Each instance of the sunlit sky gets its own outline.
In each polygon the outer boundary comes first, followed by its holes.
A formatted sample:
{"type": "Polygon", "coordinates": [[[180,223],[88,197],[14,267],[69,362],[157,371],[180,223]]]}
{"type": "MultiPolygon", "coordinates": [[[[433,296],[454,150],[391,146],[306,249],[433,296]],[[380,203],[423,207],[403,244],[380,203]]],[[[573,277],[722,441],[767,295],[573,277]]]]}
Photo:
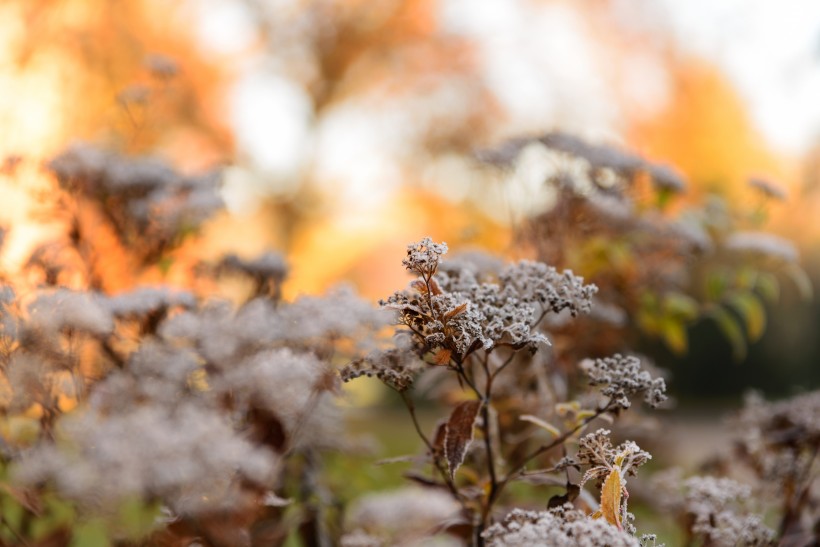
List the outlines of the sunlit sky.
{"type": "MultiPolygon", "coordinates": [[[[660,56],[636,50],[614,61],[608,50],[612,43],[600,37],[600,27],[591,25],[581,3],[526,0],[438,0],[439,20],[443,31],[471,39],[480,51],[482,79],[509,116],[499,128],[499,138],[512,134],[561,127],[592,138],[618,139],[622,132],[625,102],[639,105],[648,114],[662,106],[670,85],[660,56]]],[[[618,0],[611,3],[612,34],[638,32],[648,35],[673,36],[680,51],[703,57],[719,66],[738,90],[753,121],[773,149],[797,157],[815,143],[820,128],[820,3],[815,0],[618,0]]],[[[307,93],[268,59],[240,56],[242,64],[236,68],[238,78],[230,100],[230,111],[243,163],[277,180],[279,190],[300,177],[311,163],[314,177],[346,188],[340,199],[375,205],[400,183],[393,163],[408,124],[399,110],[374,110],[370,104],[352,101],[335,106],[320,119],[315,119],[307,93]]],[[[254,39],[254,21],[242,2],[231,0],[207,0],[198,24],[203,46],[222,55],[244,51],[254,39]]],[[[288,18],[299,3],[294,0],[271,2],[277,16],[288,18]]],[[[448,109],[457,108],[458,97],[435,97],[448,109]]],[[[233,206],[242,206],[242,191],[228,196],[233,206]]]]}

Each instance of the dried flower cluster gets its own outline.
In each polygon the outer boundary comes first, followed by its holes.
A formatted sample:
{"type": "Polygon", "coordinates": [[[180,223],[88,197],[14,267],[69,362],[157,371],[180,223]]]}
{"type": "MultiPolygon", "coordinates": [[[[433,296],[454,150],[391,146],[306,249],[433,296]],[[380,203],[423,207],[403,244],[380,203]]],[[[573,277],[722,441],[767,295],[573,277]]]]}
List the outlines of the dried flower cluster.
{"type": "Polygon", "coordinates": [[[64,187],[78,191],[87,198],[104,203],[108,214],[120,232],[132,238],[149,236],[161,240],[171,239],[184,227],[193,228],[224,206],[218,192],[219,176],[215,173],[192,177],[179,174],[164,162],[151,158],[129,159],[102,150],[86,144],[76,144],[52,160],[49,166],[64,187]]]}
{"type": "Polygon", "coordinates": [[[641,369],[640,360],[633,356],[624,356],[618,354],[603,359],[587,360],[581,363],[581,367],[587,375],[592,386],[604,386],[600,392],[613,403],[615,408],[628,409],[631,405],[630,398],[639,393],[644,393],[644,400],[650,407],[656,407],[666,400],[666,389],[664,378],[652,378],[649,372],[641,369]]]}
{"type": "Polygon", "coordinates": [[[490,527],[484,534],[488,547],[565,547],[639,547],[644,544],[629,533],[619,530],[605,521],[591,519],[581,511],[573,509],[571,504],[546,511],[537,512],[515,509],[503,521],[490,527]]]}
{"type": "Polygon", "coordinates": [[[747,505],[752,498],[750,487],[728,478],[719,478],[708,476],[698,476],[682,479],[679,470],[675,469],[655,478],[655,486],[660,489],[664,507],[669,511],[682,513],[688,517],[690,533],[708,544],[723,547],[739,545],[758,546],[774,545],[775,532],[765,525],[759,515],[749,512],[747,505]]]}
{"type": "MultiPolygon", "coordinates": [[[[549,344],[542,319],[564,315],[566,321],[591,310],[596,289],[568,270],[562,273],[547,265],[526,260],[505,266],[476,254],[446,262],[441,261],[448,248],[427,238],[410,245],[403,265],[418,277],[407,290],[396,292],[381,305],[396,312],[399,327],[393,348],[377,351],[342,368],[342,378],[346,381],[362,376],[375,376],[401,394],[427,450],[423,461],[431,463],[439,477],[413,474],[425,483],[448,489],[472,527],[471,534],[474,544],[565,544],[574,533],[580,538],[590,531],[590,545],[603,545],[615,537],[636,546],[626,507],[626,478],[651,457],[631,441],[613,448],[606,429],[583,438],[577,459],[566,459],[553,469],[588,467],[580,485],[597,478],[602,497],[599,509],[592,517],[570,510],[566,520],[562,508],[542,518],[562,521],[568,529],[555,531],[555,538],[540,531],[508,536],[508,543],[497,543],[502,531],[490,527],[492,511],[508,483],[522,478],[529,463],[543,457],[603,413],[614,414],[629,407],[629,398],[641,392],[653,406],[665,399],[663,379],[653,379],[635,358],[616,357],[594,361],[587,371],[594,385],[603,385],[609,400],[593,409],[582,409],[580,403],[565,403],[573,412],[552,411],[540,396],[554,379],[545,374],[549,361],[539,357],[538,349],[549,344]],[[416,418],[410,392],[420,374],[433,373],[439,392],[453,399],[458,391],[470,393],[468,398],[454,404],[449,417],[441,421],[431,436],[424,434],[416,418]],[[536,427],[548,431],[557,440],[534,449],[531,440],[536,427]],[[470,467],[473,478],[464,486],[457,471],[464,466],[470,467]],[[504,465],[508,448],[504,443],[513,435],[521,439],[509,447],[511,461],[504,465]],[[564,432],[540,416],[567,424],[564,432]],[[438,373],[443,371],[458,381],[452,386],[438,373]],[[565,543],[551,543],[560,536],[565,543]],[[481,441],[484,449],[474,448],[481,441]]],[[[568,484],[567,500],[577,496],[579,486],[568,484]]]]}
{"type": "Polygon", "coordinates": [[[496,283],[479,282],[470,270],[443,272],[437,275],[441,257],[447,250],[446,245],[433,243],[427,238],[408,247],[408,257],[404,262],[406,269],[421,276],[407,290],[394,293],[382,305],[399,313],[399,322],[421,337],[429,348],[440,350],[457,361],[461,361],[478,349],[488,350],[505,345],[518,348],[527,347],[532,349],[549,341],[534,329],[547,312],[557,313],[567,308],[574,315],[589,311],[591,299],[596,289],[568,271],[561,274],[543,264],[524,261],[501,270],[496,283]]]}

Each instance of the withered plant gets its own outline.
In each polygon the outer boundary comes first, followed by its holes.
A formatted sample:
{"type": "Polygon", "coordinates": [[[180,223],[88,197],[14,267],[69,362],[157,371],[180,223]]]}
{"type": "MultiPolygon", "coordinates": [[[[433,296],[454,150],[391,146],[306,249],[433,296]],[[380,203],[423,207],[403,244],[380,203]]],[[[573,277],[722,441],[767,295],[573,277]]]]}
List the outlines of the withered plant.
{"type": "MultiPolygon", "coordinates": [[[[400,394],[424,447],[423,467],[408,476],[428,486],[446,489],[461,508],[462,525],[467,526],[469,541],[480,546],[498,533],[487,531],[505,501],[511,483],[536,475],[553,476],[566,491],[549,501],[552,508],[575,500],[586,481],[597,480],[602,487],[598,513],[620,533],[629,528],[626,510],[626,478],[651,457],[631,441],[613,448],[606,429],[578,438],[590,423],[603,417],[612,418],[631,406],[630,399],[640,393],[651,407],[664,402],[665,380],[651,376],[634,356],[616,356],[583,362],[582,372],[591,386],[601,386],[600,392],[580,400],[556,389],[555,373],[543,351],[550,346],[549,337],[539,328],[547,316],[565,314],[572,317],[589,312],[596,289],[569,271],[560,272],[542,263],[523,261],[503,267],[484,269],[475,261],[441,262],[448,248],[427,238],[408,246],[404,267],[417,277],[406,290],[396,292],[380,305],[395,312],[398,325],[393,348],[377,351],[343,368],[342,379],[349,380],[364,375],[377,377],[400,394]],[[451,413],[432,431],[424,431],[417,417],[411,389],[420,373],[443,371],[460,386],[446,395],[453,401],[451,413]],[[576,456],[567,456],[570,440],[581,443],[576,456]],[[582,478],[572,477],[568,469],[586,470],[582,478]],[[478,430],[480,450],[473,447],[474,431],[478,430]]],[[[577,382],[577,378],[565,376],[564,381],[577,382]]]]}

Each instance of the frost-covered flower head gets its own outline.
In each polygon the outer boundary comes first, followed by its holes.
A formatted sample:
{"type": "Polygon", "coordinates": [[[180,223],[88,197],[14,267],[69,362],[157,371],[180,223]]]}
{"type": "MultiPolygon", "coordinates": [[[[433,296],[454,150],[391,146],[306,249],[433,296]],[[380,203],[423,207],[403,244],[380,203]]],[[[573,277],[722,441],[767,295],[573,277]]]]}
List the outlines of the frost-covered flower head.
{"type": "Polygon", "coordinates": [[[756,499],[750,487],[732,479],[707,476],[695,476],[683,479],[679,469],[672,469],[656,475],[652,480],[660,496],[661,507],[668,511],[677,511],[687,516],[691,533],[708,544],[720,547],[729,547],[738,545],[759,546],[774,545],[775,532],[765,525],[761,517],[751,512],[748,507],[749,503],[756,499]]]}
{"type": "Polygon", "coordinates": [[[489,547],[640,547],[641,543],[638,539],[603,520],[591,518],[568,505],[538,512],[515,509],[500,523],[494,525],[486,530],[483,535],[489,547]]]}
{"type": "Polygon", "coordinates": [[[270,484],[277,464],[272,452],[255,446],[237,434],[224,416],[210,408],[191,402],[173,409],[153,404],[130,408],[128,412],[103,414],[92,408],[67,416],[60,424],[60,442],[40,444],[21,459],[15,473],[16,479],[25,485],[51,481],[63,495],[88,507],[110,511],[134,496],[146,500],[161,499],[178,513],[198,514],[232,506],[240,494],[240,484],[243,479],[262,486],[270,484]]]}
{"type": "Polygon", "coordinates": [[[443,255],[447,253],[448,248],[446,243],[434,243],[430,237],[427,237],[418,242],[408,245],[407,250],[407,256],[402,262],[406,269],[411,272],[423,277],[428,278],[433,275],[436,271],[443,255]]]}
{"type": "Polygon", "coordinates": [[[559,468],[576,467],[574,468],[588,467],[583,476],[580,486],[592,480],[596,480],[601,489],[601,500],[599,510],[593,514],[593,518],[603,518],[618,529],[623,529],[628,522],[627,503],[628,493],[626,487],[628,476],[636,474],[638,468],[652,458],[650,454],[631,441],[627,441],[616,447],[612,447],[609,430],[600,429],[595,432],[586,435],[579,440],[579,449],[574,457],[565,458],[558,463],[559,468]]]}
{"type": "Polygon", "coordinates": [[[615,409],[626,409],[631,406],[630,397],[640,393],[644,393],[644,402],[655,408],[666,400],[665,390],[666,388],[664,378],[652,378],[649,372],[641,369],[640,361],[637,357],[616,355],[602,359],[586,360],[581,363],[581,367],[590,379],[590,386],[603,386],[601,391],[604,396],[608,397],[615,409]]]}

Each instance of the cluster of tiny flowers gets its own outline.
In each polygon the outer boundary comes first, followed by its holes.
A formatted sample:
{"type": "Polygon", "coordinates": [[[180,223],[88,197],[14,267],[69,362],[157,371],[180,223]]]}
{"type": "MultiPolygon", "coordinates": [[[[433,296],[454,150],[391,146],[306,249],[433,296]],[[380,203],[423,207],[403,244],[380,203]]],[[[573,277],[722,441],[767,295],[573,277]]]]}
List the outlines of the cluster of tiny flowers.
{"type": "Polygon", "coordinates": [[[743,507],[750,498],[751,490],[748,486],[727,478],[719,478],[707,476],[695,476],[683,480],[679,469],[675,469],[657,475],[653,482],[661,495],[662,507],[668,510],[675,510],[686,514],[691,522],[691,532],[711,544],[722,547],[738,545],[761,546],[773,545],[775,535],[773,531],[764,525],[760,517],[747,511],[743,507]]]}
{"type": "Polygon", "coordinates": [[[758,546],[773,545],[775,535],[773,531],[764,525],[760,516],[737,512],[734,507],[750,497],[750,488],[727,478],[701,477],[692,477],[684,481],[683,486],[685,493],[685,506],[687,513],[694,517],[692,531],[719,546],[730,546],[739,545],[758,546]]]}
{"type": "Polygon", "coordinates": [[[440,256],[446,251],[446,247],[434,244],[427,238],[408,247],[408,257],[404,262],[407,269],[420,275],[421,279],[413,282],[409,290],[396,292],[386,300],[380,302],[381,306],[398,311],[400,324],[406,325],[430,347],[446,349],[462,357],[477,349],[489,350],[502,343],[517,349],[525,347],[535,350],[539,345],[548,343],[547,338],[535,330],[537,324],[548,312],[555,313],[568,309],[573,316],[590,310],[592,297],[597,290],[594,285],[584,285],[582,278],[575,276],[569,271],[561,273],[541,263],[523,261],[504,268],[497,274],[491,271],[481,272],[469,261],[462,261],[463,268],[450,264],[438,272],[440,256]]]}
{"type": "Polygon", "coordinates": [[[814,455],[820,446],[820,391],[814,391],[780,402],[768,403],[759,396],[753,393],[747,396],[744,408],[736,419],[737,429],[740,433],[739,448],[744,456],[748,458],[762,478],[768,481],[800,476],[803,469],[811,465],[814,455]]]}
{"type": "Polygon", "coordinates": [[[505,268],[499,276],[502,285],[506,287],[513,287],[520,301],[531,305],[536,304],[545,312],[559,313],[567,308],[573,317],[581,313],[590,313],[592,297],[599,291],[594,284],[585,285],[582,277],[575,276],[570,269],[560,273],[554,268],[538,262],[524,260],[505,268]]]}
{"type": "Polygon", "coordinates": [[[460,541],[447,541],[447,536],[432,537],[436,532],[450,525],[462,522],[460,506],[448,493],[438,490],[415,487],[406,487],[397,490],[368,494],[355,502],[345,518],[345,528],[350,531],[342,540],[342,544],[352,547],[358,545],[397,546],[428,545],[461,545],[460,541]]]}
{"type": "Polygon", "coordinates": [[[199,176],[185,176],[176,172],[168,165],[160,160],[149,158],[124,158],[86,144],[78,144],[69,148],[51,161],[49,166],[63,187],[81,192],[87,197],[100,201],[105,204],[107,213],[121,234],[144,236],[148,228],[153,239],[173,238],[181,228],[196,227],[225,205],[219,194],[220,177],[214,172],[199,176]]]}
{"type": "Polygon", "coordinates": [[[639,393],[644,393],[644,402],[655,408],[666,400],[666,389],[664,378],[652,378],[649,372],[642,370],[640,360],[633,356],[624,356],[616,354],[602,359],[586,360],[581,363],[581,367],[588,376],[592,386],[603,386],[601,391],[604,396],[608,397],[614,409],[628,409],[631,405],[630,398],[639,393]]]}
{"type": "Polygon", "coordinates": [[[164,312],[171,308],[194,309],[197,304],[196,297],[188,291],[177,291],[164,287],[143,287],[109,297],[105,301],[104,305],[116,318],[125,317],[140,317],[164,312]]]}
{"type": "Polygon", "coordinates": [[[70,330],[96,335],[104,335],[109,333],[114,329],[113,316],[106,308],[103,298],[92,293],[72,291],[65,289],[58,290],[41,294],[28,306],[28,319],[27,324],[30,329],[51,333],[55,333],[70,330]]]}
{"type": "Polygon", "coordinates": [[[561,463],[561,467],[574,466],[590,466],[583,478],[583,482],[602,479],[617,467],[623,473],[623,477],[636,474],[638,468],[652,458],[650,454],[642,449],[632,441],[627,441],[615,447],[612,446],[610,436],[611,430],[600,429],[586,435],[579,440],[579,448],[574,458],[565,458],[561,463]]]}
{"type": "Polygon", "coordinates": [[[255,290],[257,295],[267,294],[279,298],[281,291],[281,286],[288,273],[288,267],[281,254],[274,252],[267,252],[253,258],[242,258],[234,254],[229,254],[223,257],[216,265],[214,269],[217,274],[238,273],[250,277],[256,285],[255,290]]]}
{"type": "Polygon", "coordinates": [[[217,411],[189,401],[172,409],[162,405],[151,404],[128,408],[112,414],[93,407],[71,415],[61,422],[62,444],[42,444],[27,452],[15,469],[15,479],[19,484],[33,485],[51,480],[64,495],[93,510],[108,510],[133,497],[145,499],[163,499],[178,514],[200,514],[232,506],[240,495],[240,481],[244,479],[260,486],[270,485],[277,461],[271,452],[255,446],[235,432],[231,424],[217,411]]]}
{"type": "Polygon", "coordinates": [[[574,510],[570,504],[549,510],[538,512],[515,509],[505,519],[502,523],[495,524],[484,532],[483,535],[489,547],[641,547],[641,542],[627,532],[619,530],[603,519],[592,519],[580,511],[574,510]]]}
{"type": "Polygon", "coordinates": [[[340,374],[342,381],[347,382],[362,376],[371,377],[376,377],[388,386],[400,392],[408,390],[413,384],[416,377],[423,367],[423,362],[413,352],[402,349],[393,348],[388,350],[374,352],[363,358],[355,360],[342,368],[340,374]]]}
{"type": "Polygon", "coordinates": [[[442,256],[447,253],[448,249],[446,243],[434,243],[431,238],[427,237],[416,243],[408,245],[407,250],[407,257],[401,262],[407,270],[423,277],[430,277],[437,269],[442,256]]]}

